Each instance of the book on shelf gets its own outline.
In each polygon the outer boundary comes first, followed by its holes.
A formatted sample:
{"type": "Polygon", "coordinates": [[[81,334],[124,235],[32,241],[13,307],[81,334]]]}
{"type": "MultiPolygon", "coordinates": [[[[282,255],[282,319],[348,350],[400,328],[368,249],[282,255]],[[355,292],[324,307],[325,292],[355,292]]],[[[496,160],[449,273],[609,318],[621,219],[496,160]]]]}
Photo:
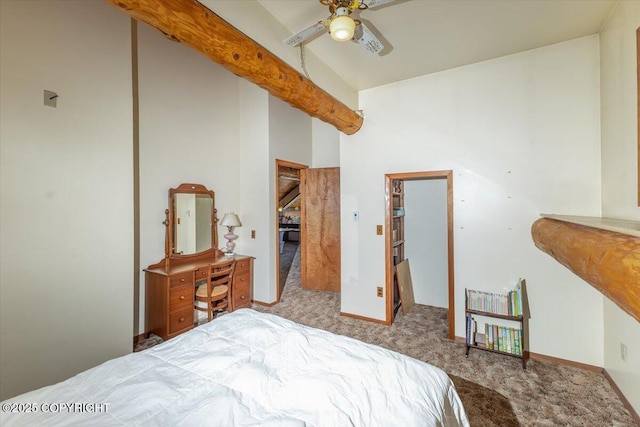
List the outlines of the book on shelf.
{"type": "Polygon", "coordinates": [[[491,339],[492,335],[492,331],[489,324],[485,324],[485,348],[491,348],[491,345],[490,345],[492,341],[491,339]]]}
{"type": "Polygon", "coordinates": [[[515,348],[515,329],[513,328],[509,328],[509,350],[507,350],[511,353],[516,353],[515,348]]]}
{"type": "Polygon", "coordinates": [[[522,329],[486,323],[482,333],[477,332],[477,323],[471,316],[467,316],[467,324],[468,328],[467,343],[470,345],[481,345],[486,348],[506,353],[521,355],[522,351],[521,345],[522,339],[522,329]]]}
{"type": "Polygon", "coordinates": [[[484,334],[480,332],[476,332],[475,334],[475,338],[474,342],[476,346],[485,346],[485,336],[484,334]]]}
{"type": "Polygon", "coordinates": [[[523,291],[522,286],[523,280],[521,278],[513,289],[506,294],[494,293],[468,289],[466,294],[468,308],[472,310],[515,317],[523,316],[522,303],[522,297],[523,291]]]}

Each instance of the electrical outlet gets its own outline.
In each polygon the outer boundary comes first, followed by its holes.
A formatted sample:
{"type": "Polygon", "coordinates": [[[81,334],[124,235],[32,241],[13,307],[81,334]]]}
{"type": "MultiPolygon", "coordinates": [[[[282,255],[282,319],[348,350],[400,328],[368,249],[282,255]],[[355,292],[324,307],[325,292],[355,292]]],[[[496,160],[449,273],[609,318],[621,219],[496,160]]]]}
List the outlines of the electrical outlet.
{"type": "Polygon", "coordinates": [[[382,235],[383,233],[383,226],[381,225],[377,225],[377,235],[382,235]]]}
{"type": "Polygon", "coordinates": [[[381,287],[377,287],[377,297],[383,297],[383,288],[381,287]]]}
{"type": "Polygon", "coordinates": [[[620,343],[620,352],[622,361],[626,362],[627,358],[627,348],[625,344],[624,343],[620,343]]]}
{"type": "Polygon", "coordinates": [[[353,211],[352,216],[353,221],[355,222],[359,221],[359,212],[357,211],[353,211]]]}
{"type": "Polygon", "coordinates": [[[255,239],[256,235],[256,231],[255,230],[251,230],[251,239],[255,239]]]}

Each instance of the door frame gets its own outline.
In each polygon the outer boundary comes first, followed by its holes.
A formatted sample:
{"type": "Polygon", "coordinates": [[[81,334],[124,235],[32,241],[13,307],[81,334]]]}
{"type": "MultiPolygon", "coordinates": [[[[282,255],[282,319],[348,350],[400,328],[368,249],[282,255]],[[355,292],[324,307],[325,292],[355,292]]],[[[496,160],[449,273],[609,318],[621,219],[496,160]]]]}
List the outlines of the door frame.
{"type": "MultiPolygon", "coordinates": [[[[279,245],[280,241],[279,230],[279,216],[278,212],[279,204],[279,177],[280,167],[287,167],[300,170],[309,168],[307,165],[301,164],[279,159],[275,159],[275,192],[274,196],[275,202],[275,270],[276,304],[280,302],[281,295],[280,292],[280,266],[279,245]]],[[[301,225],[305,223],[305,213],[303,209],[301,209],[300,220],[301,225]]],[[[302,225],[299,232],[300,234],[300,244],[302,244],[304,233],[302,225]]],[[[304,190],[302,179],[300,182],[300,191],[304,190]]]]}
{"type": "Polygon", "coordinates": [[[442,170],[440,171],[428,171],[385,174],[385,272],[386,324],[390,326],[393,322],[393,276],[392,231],[393,212],[392,193],[394,180],[417,180],[446,179],[447,183],[447,226],[448,258],[448,312],[449,339],[455,340],[455,292],[454,269],[454,247],[453,224],[453,170],[442,170]]]}

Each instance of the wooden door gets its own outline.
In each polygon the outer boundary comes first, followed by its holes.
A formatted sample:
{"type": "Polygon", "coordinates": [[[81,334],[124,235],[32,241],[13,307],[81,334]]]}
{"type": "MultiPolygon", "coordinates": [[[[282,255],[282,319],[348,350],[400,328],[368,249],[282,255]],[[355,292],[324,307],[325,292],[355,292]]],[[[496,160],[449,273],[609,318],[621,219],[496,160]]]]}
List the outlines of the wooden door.
{"type": "Polygon", "coordinates": [[[301,286],[306,289],[340,292],[341,268],[340,217],[340,197],[339,168],[311,168],[301,170],[302,217],[304,221],[301,242],[301,286]]]}

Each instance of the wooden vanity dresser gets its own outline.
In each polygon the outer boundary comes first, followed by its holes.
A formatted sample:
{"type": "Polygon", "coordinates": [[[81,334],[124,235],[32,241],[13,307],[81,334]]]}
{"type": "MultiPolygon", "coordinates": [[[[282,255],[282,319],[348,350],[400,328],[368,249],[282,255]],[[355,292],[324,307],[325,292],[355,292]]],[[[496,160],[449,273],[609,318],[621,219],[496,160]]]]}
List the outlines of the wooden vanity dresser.
{"type": "MultiPolygon", "coordinates": [[[[194,303],[196,283],[206,280],[208,268],[210,264],[214,266],[219,262],[229,259],[218,250],[211,250],[188,259],[172,260],[167,269],[165,261],[148,267],[145,271],[145,330],[161,337],[166,340],[194,328],[194,303]]],[[[241,308],[251,307],[252,273],[253,257],[236,254],[234,258],[236,262],[232,285],[230,289],[228,312],[241,308]]]]}
{"type": "MultiPolygon", "coordinates": [[[[200,184],[183,184],[169,190],[169,207],[165,211],[165,259],[145,269],[145,331],[159,336],[166,340],[172,338],[193,328],[195,317],[194,305],[196,285],[207,280],[208,268],[230,259],[218,247],[215,193],[200,184]]],[[[253,257],[236,254],[232,256],[236,261],[232,284],[229,289],[228,302],[228,311],[251,306],[251,296],[253,280],[253,257]]]]}

